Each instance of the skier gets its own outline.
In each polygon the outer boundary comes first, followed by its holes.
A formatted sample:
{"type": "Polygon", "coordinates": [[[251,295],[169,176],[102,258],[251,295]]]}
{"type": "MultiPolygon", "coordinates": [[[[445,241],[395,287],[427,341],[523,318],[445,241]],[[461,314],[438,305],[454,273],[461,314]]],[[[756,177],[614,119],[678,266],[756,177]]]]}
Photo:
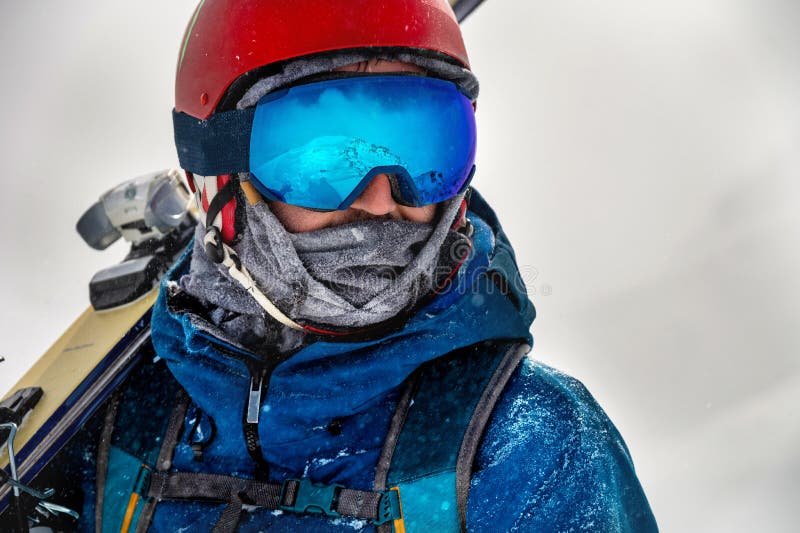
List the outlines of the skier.
{"type": "Polygon", "coordinates": [[[133,402],[120,400],[107,414],[98,472],[97,525],[121,531],[546,531],[656,531],[656,525],[621,436],[581,383],[525,356],[532,343],[529,328],[535,314],[519,274],[512,249],[493,211],[472,187],[476,138],[474,107],[478,91],[454,14],[446,0],[369,1],[365,0],[246,1],[203,0],[188,25],[178,64],[174,121],[179,158],[202,211],[193,246],[166,277],[152,315],[152,342],[172,376],[149,369],[132,382],[148,391],[133,402]]]}

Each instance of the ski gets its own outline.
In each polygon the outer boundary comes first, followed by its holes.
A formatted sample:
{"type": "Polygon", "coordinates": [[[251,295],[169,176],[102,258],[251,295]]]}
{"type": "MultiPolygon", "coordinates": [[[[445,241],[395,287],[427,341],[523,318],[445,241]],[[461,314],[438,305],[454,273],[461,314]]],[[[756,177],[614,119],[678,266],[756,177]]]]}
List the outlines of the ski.
{"type": "Polygon", "coordinates": [[[484,0],[450,0],[451,5],[456,15],[457,20],[460,23],[476,9],[484,0]]]}
{"type": "MultiPolygon", "coordinates": [[[[77,230],[90,246],[103,250],[122,236],[131,243],[131,250],[122,263],[98,272],[90,282],[90,306],[20,380],[0,406],[0,469],[0,523],[8,523],[12,509],[21,492],[43,496],[48,494],[47,487],[36,487],[36,478],[73,437],[143,358],[152,355],[150,344],[150,316],[161,278],[189,244],[194,233],[195,219],[189,208],[191,197],[177,170],[154,173],[127,181],[104,194],[84,215],[78,223],[77,230]]],[[[52,502],[43,500],[36,505],[46,513],[70,511],[52,502]]]]}

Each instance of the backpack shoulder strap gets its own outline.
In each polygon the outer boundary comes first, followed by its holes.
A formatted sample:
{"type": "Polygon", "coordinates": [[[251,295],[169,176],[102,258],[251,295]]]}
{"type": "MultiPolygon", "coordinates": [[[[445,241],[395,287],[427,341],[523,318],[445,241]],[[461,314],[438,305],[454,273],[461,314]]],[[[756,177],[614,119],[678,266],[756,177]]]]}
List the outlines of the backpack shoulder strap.
{"type": "MultiPolygon", "coordinates": [[[[155,471],[149,471],[149,478],[154,475],[170,471],[173,455],[182,431],[184,422],[190,403],[189,395],[181,388],[177,392],[172,411],[164,433],[155,466],[155,471]]],[[[135,533],[144,533],[148,530],[153,518],[158,501],[146,493],[152,480],[147,478],[139,488],[139,498],[144,499],[144,504],[138,511],[138,516],[136,522],[135,533]]]]}
{"type": "Polygon", "coordinates": [[[460,529],[466,532],[466,517],[467,503],[473,469],[474,460],[491,415],[500,396],[523,357],[530,351],[531,347],[526,344],[518,344],[508,348],[492,375],[481,396],[473,412],[465,433],[457,459],[456,472],[456,492],[460,529]]]}
{"type": "MultiPolygon", "coordinates": [[[[486,426],[496,403],[511,376],[529,347],[524,344],[509,342],[495,342],[480,343],[444,356],[424,366],[410,378],[398,404],[377,468],[375,490],[395,489],[399,491],[402,506],[403,524],[394,523],[394,531],[466,531],[466,510],[473,462],[486,426]]],[[[385,526],[381,533],[391,530],[385,526]]]]}
{"type": "Polygon", "coordinates": [[[115,392],[108,404],[98,447],[96,478],[95,530],[99,532],[116,531],[135,531],[138,522],[145,526],[148,521],[149,502],[145,501],[143,492],[153,471],[168,469],[174,447],[177,442],[188,402],[188,397],[162,363],[143,363],[134,370],[124,385],[115,392]]]}

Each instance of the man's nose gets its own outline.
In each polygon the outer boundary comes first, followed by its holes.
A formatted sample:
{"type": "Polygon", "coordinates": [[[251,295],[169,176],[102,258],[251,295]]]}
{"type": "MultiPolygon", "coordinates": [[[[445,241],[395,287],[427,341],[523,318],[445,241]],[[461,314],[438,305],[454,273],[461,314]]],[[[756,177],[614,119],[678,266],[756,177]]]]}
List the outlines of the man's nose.
{"type": "Polygon", "coordinates": [[[364,211],[376,216],[380,216],[389,214],[399,207],[393,198],[391,192],[391,186],[387,174],[379,174],[373,179],[361,194],[353,202],[350,207],[364,211]]]}

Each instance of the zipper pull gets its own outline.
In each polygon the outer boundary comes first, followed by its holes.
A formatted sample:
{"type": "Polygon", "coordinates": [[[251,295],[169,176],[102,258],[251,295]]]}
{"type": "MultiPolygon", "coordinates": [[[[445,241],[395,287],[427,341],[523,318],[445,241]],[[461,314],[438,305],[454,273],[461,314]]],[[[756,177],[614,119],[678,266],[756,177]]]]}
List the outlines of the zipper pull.
{"type": "Polygon", "coordinates": [[[245,443],[249,454],[256,465],[256,479],[264,481],[269,478],[269,466],[263,455],[258,430],[261,405],[265,385],[269,384],[270,369],[264,366],[248,365],[251,376],[247,403],[242,424],[245,443]]]}
{"type": "Polygon", "coordinates": [[[263,374],[260,374],[256,380],[255,376],[251,377],[248,403],[246,417],[247,424],[258,424],[263,390],[263,374]]]}

